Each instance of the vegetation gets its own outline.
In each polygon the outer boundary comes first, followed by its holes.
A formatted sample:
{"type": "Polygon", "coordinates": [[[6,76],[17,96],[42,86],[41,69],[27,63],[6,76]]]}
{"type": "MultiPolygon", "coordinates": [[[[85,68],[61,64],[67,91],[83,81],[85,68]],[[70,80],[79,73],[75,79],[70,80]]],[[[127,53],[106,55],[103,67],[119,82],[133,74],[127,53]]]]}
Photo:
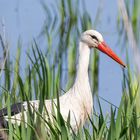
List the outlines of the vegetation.
{"type": "MultiPolygon", "coordinates": [[[[139,70],[135,69],[139,67],[137,62],[133,67],[134,71],[131,70],[131,65],[129,62],[129,55],[126,48],[127,60],[127,71],[123,71],[122,92],[122,96],[119,108],[111,103],[110,104],[111,111],[106,115],[103,114],[102,107],[100,103],[100,97],[98,97],[99,56],[95,49],[92,56],[91,54],[90,70],[91,84],[93,95],[97,97],[99,108],[98,114],[95,108],[92,115],[88,120],[87,124],[76,133],[71,129],[69,117],[66,123],[59,111],[59,105],[58,108],[57,115],[54,114],[54,124],[51,120],[46,121],[41,114],[44,103],[44,99],[57,98],[59,104],[59,100],[58,96],[64,92],[62,87],[69,89],[73,82],[76,70],[76,58],[77,52],[76,41],[82,31],[88,29],[95,28],[99,17],[99,13],[98,11],[94,23],[87,11],[83,0],[82,5],[83,11],[80,10],[80,0],[66,0],[68,1],[60,0],[57,4],[50,7],[45,3],[41,1],[42,6],[46,14],[47,19],[40,35],[46,42],[46,53],[42,52],[36,39],[33,41],[31,49],[26,56],[26,66],[24,76],[19,69],[21,64],[20,60],[21,48],[22,44],[19,39],[17,46],[17,52],[15,61],[11,61],[7,43],[3,38],[2,34],[0,35],[0,39],[3,50],[3,57],[5,58],[0,72],[1,80],[0,108],[8,107],[8,114],[9,122],[7,130],[9,136],[9,140],[16,139],[35,139],[39,140],[52,139],[63,139],[61,140],[71,139],[102,140],[100,139],[115,140],[127,140],[140,139],[140,113],[139,106],[140,108],[139,70]],[[33,114],[29,107],[28,118],[28,122],[26,125],[23,120],[20,127],[17,124],[12,126],[11,122],[10,105],[17,102],[33,100],[38,99],[41,101],[39,110],[33,114]],[[63,79],[65,72],[68,82],[63,79]],[[34,121],[35,115],[37,116],[37,121],[34,121]],[[46,134],[46,125],[49,130],[46,134]]],[[[139,17],[138,19],[140,5],[138,0],[134,0],[131,5],[129,0],[125,0],[125,8],[120,10],[126,10],[129,21],[131,23],[134,34],[134,40],[136,41],[137,47],[140,43],[139,32],[139,17]]],[[[118,12],[118,30],[121,36],[122,35],[124,40],[130,41],[128,31],[125,27],[126,24],[122,14],[118,12]]],[[[126,46],[131,47],[131,42],[128,46],[126,41],[126,46]]],[[[4,131],[1,128],[0,131],[4,131]]]]}

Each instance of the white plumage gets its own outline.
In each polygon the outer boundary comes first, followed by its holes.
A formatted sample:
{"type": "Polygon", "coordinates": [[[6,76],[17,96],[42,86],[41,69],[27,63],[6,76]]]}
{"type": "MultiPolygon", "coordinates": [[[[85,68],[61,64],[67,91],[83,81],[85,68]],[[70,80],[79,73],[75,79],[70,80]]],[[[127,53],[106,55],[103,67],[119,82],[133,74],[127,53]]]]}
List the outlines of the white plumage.
{"type": "MultiPolygon", "coordinates": [[[[65,121],[66,120],[67,120],[69,112],[70,112],[70,123],[73,129],[76,130],[81,126],[83,126],[86,120],[91,114],[93,106],[93,100],[91,91],[90,86],[88,74],[88,69],[90,54],[90,49],[92,48],[96,48],[105,53],[123,66],[125,67],[124,63],[114,54],[110,48],[109,49],[105,43],[104,43],[102,35],[98,32],[94,30],[88,30],[82,34],[79,45],[79,59],[77,72],[74,84],[73,85],[63,96],[59,97],[60,105],[60,111],[65,121]]],[[[20,124],[21,116],[22,118],[22,113],[19,112],[13,116],[12,117],[12,123],[16,123],[20,124]]],[[[45,100],[45,105],[51,117],[52,108],[52,100],[49,100],[45,100]]],[[[30,101],[31,107],[33,107],[38,110],[39,103],[38,99],[33,101],[30,101]]],[[[27,102],[23,102],[22,107],[23,105],[25,117],[25,121],[27,121],[26,110],[28,110],[28,107],[27,102]]],[[[56,99],[53,100],[55,104],[57,103],[56,99]]],[[[5,116],[6,121],[7,120],[7,116],[5,116]]],[[[46,118],[47,120],[47,116],[46,114],[46,118]]]]}

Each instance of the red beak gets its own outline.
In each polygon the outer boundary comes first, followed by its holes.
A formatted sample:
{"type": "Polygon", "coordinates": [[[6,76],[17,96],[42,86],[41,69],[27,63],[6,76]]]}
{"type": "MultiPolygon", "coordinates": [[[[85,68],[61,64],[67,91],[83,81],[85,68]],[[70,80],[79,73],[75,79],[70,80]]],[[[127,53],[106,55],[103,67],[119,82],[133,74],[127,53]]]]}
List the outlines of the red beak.
{"type": "Polygon", "coordinates": [[[118,63],[124,67],[126,67],[126,66],[118,56],[107,46],[105,42],[103,42],[99,44],[97,49],[104,53],[110,57],[118,63]]]}

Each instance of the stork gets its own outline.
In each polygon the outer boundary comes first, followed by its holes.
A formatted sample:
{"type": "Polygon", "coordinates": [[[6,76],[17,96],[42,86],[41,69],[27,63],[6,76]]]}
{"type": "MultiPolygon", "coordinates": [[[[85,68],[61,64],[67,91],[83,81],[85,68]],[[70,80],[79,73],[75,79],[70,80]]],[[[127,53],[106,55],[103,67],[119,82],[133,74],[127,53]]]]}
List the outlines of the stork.
{"type": "MultiPolygon", "coordinates": [[[[88,30],[84,32],[83,31],[79,44],[79,56],[78,67],[75,80],[73,86],[63,95],[59,97],[60,107],[60,112],[65,120],[67,120],[69,112],[70,112],[70,125],[72,126],[73,130],[78,130],[79,127],[83,126],[88,117],[91,115],[93,106],[93,101],[92,94],[89,81],[88,70],[90,55],[90,49],[94,48],[99,50],[107,55],[113,59],[118,63],[124,67],[125,67],[125,65],[121,60],[105,43],[101,34],[95,30],[88,30]]],[[[28,103],[26,102],[20,102],[22,103],[18,103],[11,106],[11,121],[14,125],[14,123],[18,123],[20,126],[20,120],[22,119],[22,115],[26,115],[24,117],[26,123],[27,121],[27,116],[26,114],[28,110],[28,103]]],[[[54,100],[45,100],[44,102],[49,115],[52,113],[52,104],[57,104],[57,99],[52,99],[54,100]]],[[[0,123],[1,125],[3,120],[4,120],[8,121],[7,110],[6,108],[0,110],[0,123]]],[[[29,101],[31,108],[35,108],[37,111],[39,107],[39,100],[32,100],[34,101],[29,101]]],[[[45,115],[45,116],[47,120],[47,115],[45,115]]]]}

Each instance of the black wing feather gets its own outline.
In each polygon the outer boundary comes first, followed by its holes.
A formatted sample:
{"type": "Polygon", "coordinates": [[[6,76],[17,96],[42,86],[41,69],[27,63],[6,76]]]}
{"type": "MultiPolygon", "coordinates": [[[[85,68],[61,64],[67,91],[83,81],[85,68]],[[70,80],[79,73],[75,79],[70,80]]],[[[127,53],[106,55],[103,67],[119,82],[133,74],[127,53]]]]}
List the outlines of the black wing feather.
{"type": "MultiPolygon", "coordinates": [[[[15,115],[21,112],[23,108],[23,103],[17,103],[12,105],[11,106],[11,116],[15,115]]],[[[0,110],[0,117],[7,116],[8,114],[8,112],[7,107],[0,110]]]]}
{"type": "MultiPolygon", "coordinates": [[[[8,115],[8,112],[7,107],[0,110],[0,128],[7,128],[8,126],[8,122],[4,119],[5,118],[3,117],[8,115]]],[[[15,115],[21,112],[24,108],[23,107],[23,103],[18,103],[11,105],[11,116],[15,115]]]]}

